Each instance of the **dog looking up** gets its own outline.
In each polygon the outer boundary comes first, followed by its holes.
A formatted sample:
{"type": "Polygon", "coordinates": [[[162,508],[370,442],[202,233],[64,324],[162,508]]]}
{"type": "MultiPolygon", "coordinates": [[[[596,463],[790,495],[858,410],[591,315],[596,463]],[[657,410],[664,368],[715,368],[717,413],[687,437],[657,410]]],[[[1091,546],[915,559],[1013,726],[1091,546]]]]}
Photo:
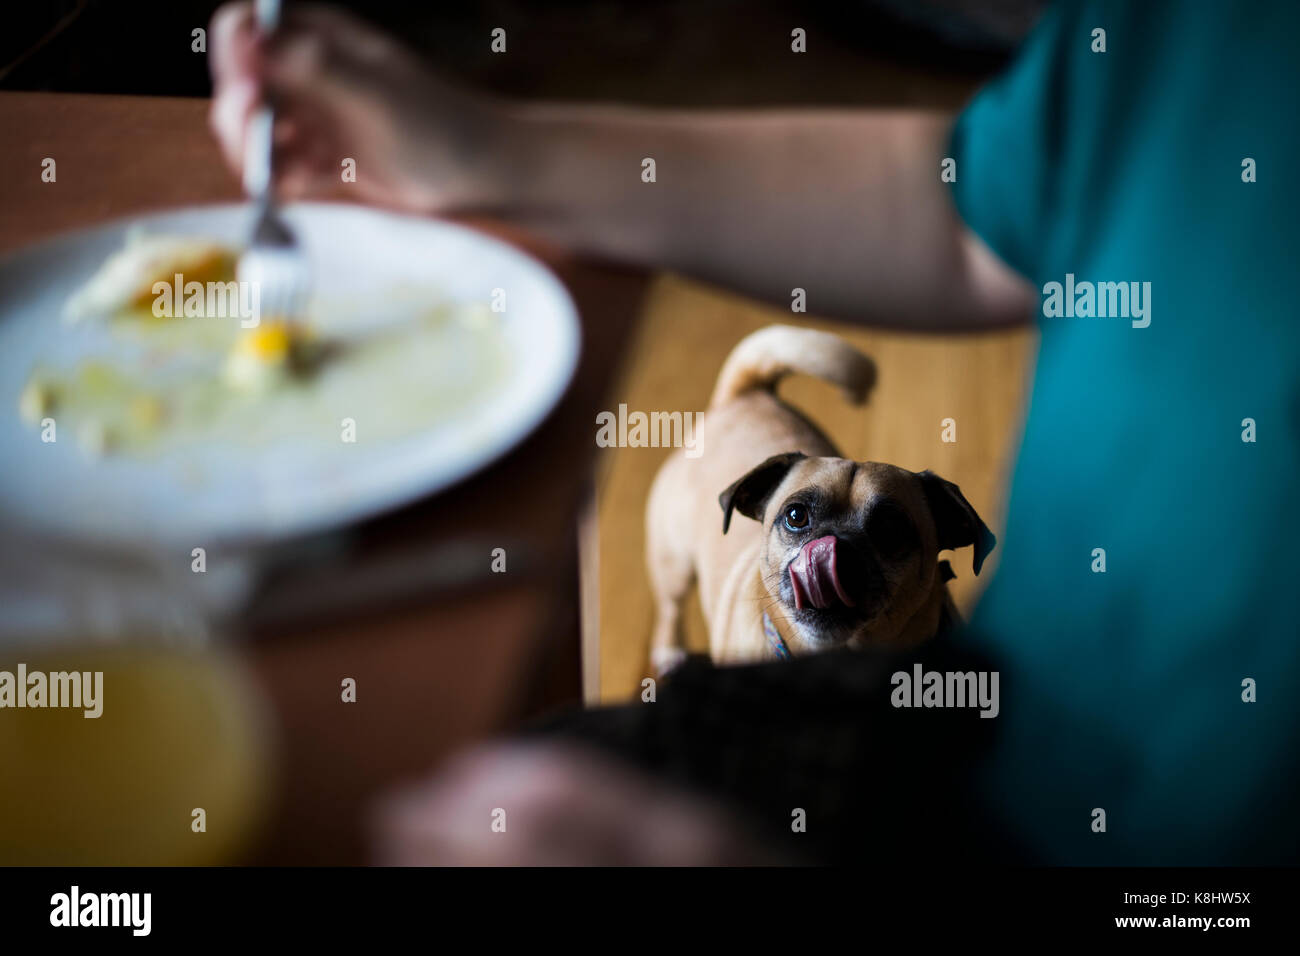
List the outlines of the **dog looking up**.
{"type": "Polygon", "coordinates": [[[996,541],[956,485],[928,471],[916,473],[887,463],[847,461],[815,425],[775,395],[776,384],[791,372],[811,375],[838,385],[855,405],[864,401],[875,381],[875,363],[837,336],[824,332],[775,324],[743,338],[724,363],[701,429],[702,454],[692,459],[675,450],[657,474],[647,504],[647,564],[657,612],[651,643],[652,665],[662,674],[684,658],[680,613],[692,584],[698,584],[714,662],[734,663],[816,652],[840,646],[905,647],[927,640],[960,620],[946,586],[954,573],[938,552],[973,545],[976,575],[996,541]]]}

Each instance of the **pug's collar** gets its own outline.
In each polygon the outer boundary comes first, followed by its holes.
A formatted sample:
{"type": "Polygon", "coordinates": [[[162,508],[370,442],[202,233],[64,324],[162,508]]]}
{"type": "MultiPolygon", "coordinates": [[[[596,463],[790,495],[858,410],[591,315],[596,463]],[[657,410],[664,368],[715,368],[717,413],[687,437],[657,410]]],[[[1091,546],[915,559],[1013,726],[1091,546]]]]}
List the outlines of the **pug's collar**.
{"type": "Polygon", "coordinates": [[[763,629],[769,648],[778,659],[787,659],[791,657],[791,653],[785,641],[777,629],[768,612],[764,611],[762,615],[762,621],[763,629]]]}

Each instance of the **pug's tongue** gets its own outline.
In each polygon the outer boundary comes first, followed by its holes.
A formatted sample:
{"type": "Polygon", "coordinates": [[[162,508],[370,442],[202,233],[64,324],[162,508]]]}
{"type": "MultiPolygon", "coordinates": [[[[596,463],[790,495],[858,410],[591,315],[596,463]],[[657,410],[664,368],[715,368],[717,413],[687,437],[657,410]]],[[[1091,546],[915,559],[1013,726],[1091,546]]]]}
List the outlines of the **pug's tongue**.
{"type": "Polygon", "coordinates": [[[837,540],[832,534],[806,543],[789,567],[789,572],[797,610],[807,607],[828,608],[839,601],[850,607],[855,605],[842,586],[837,573],[836,550],[837,540]]]}

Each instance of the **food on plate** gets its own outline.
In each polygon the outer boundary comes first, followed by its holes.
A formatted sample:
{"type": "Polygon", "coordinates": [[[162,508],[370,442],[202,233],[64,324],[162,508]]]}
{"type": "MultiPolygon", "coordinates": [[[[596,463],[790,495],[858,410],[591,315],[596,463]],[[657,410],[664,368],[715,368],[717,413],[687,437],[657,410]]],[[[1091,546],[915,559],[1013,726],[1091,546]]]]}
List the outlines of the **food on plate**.
{"type": "Polygon", "coordinates": [[[307,377],[327,353],[309,328],[301,324],[277,319],[263,322],[237,336],[223,366],[223,380],[232,388],[247,390],[263,389],[286,383],[292,376],[307,377]]]}
{"type": "Polygon", "coordinates": [[[81,322],[63,331],[54,354],[35,363],[18,398],[20,416],[33,427],[56,425],[59,439],[68,434],[88,455],[148,456],[213,444],[271,447],[293,442],[339,442],[345,420],[367,440],[399,439],[436,425],[490,394],[510,373],[507,344],[500,320],[485,304],[453,303],[426,285],[382,283],[372,291],[313,297],[299,320],[267,315],[249,328],[238,315],[181,314],[173,319],[156,319],[150,304],[154,281],[175,285],[169,271],[182,270],[185,285],[200,274],[222,283],[234,275],[235,252],[217,243],[187,237],[134,235],[122,251],[113,255],[69,303],[69,314],[103,316],[105,321],[81,322]]]}
{"type": "Polygon", "coordinates": [[[69,321],[80,321],[91,317],[139,310],[153,316],[152,306],[158,295],[154,286],[160,282],[171,285],[177,276],[183,276],[185,283],[229,282],[234,280],[238,253],[229,247],[206,239],[165,235],[150,235],[137,231],[128,234],[126,246],[107,260],[86,285],[68,300],[64,314],[69,321]]]}

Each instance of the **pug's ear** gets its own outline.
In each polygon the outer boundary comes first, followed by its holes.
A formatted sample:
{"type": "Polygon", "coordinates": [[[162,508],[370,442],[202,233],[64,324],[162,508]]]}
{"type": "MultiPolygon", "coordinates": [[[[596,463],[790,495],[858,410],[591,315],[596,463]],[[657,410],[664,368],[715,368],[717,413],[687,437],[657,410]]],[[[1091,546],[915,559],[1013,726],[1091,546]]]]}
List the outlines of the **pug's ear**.
{"type": "Polygon", "coordinates": [[[964,496],[957,485],[942,478],[927,469],[918,474],[936,526],[940,550],[955,549],[974,544],[973,571],[978,575],[986,557],[996,544],[995,537],[964,496]]]}
{"type": "Polygon", "coordinates": [[[761,521],[768,499],[794,464],[806,457],[802,452],[791,452],[770,457],[736,481],[719,495],[719,502],[724,512],[723,533],[728,532],[733,509],[750,518],[761,521]]]}

